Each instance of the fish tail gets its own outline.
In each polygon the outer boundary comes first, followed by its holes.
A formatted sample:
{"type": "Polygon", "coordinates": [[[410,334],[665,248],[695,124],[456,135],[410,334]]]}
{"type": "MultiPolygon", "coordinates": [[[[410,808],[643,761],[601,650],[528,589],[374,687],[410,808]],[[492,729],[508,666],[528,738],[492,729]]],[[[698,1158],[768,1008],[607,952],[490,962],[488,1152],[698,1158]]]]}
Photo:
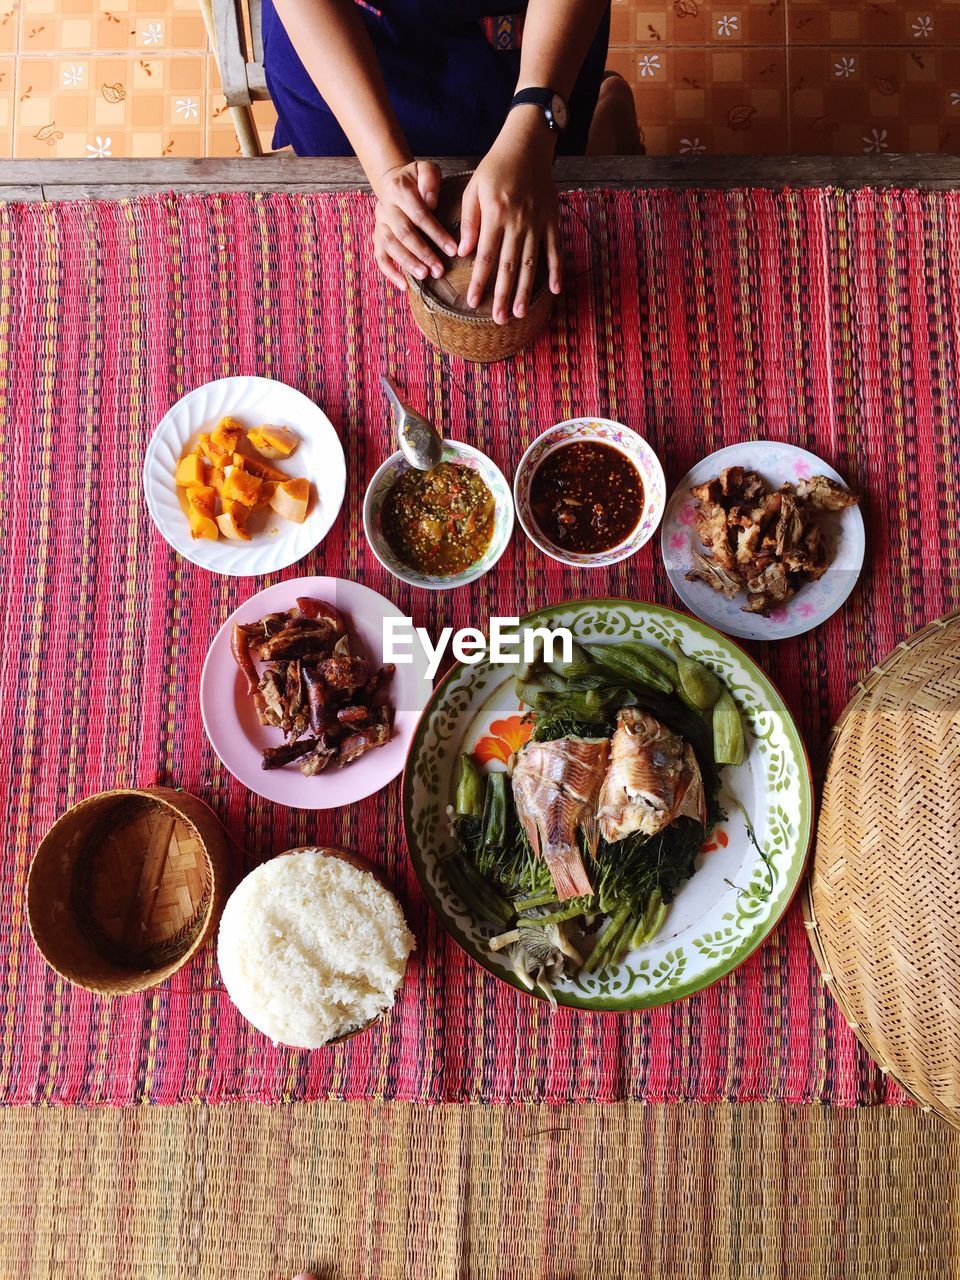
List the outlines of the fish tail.
{"type": "Polygon", "coordinates": [[[593,890],[579,851],[574,845],[554,847],[546,854],[545,858],[558,898],[563,901],[576,897],[592,895],[593,890]]]}
{"type": "Polygon", "coordinates": [[[581,820],[581,828],[584,834],[587,847],[591,857],[596,857],[600,836],[600,819],[602,815],[602,809],[599,814],[585,813],[581,820]]]}

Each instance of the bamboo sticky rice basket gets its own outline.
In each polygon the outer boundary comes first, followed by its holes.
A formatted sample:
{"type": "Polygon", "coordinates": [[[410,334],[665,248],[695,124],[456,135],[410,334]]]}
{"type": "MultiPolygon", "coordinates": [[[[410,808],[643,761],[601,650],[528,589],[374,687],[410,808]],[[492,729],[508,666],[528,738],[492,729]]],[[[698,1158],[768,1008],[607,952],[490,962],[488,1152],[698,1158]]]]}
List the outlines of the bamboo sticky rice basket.
{"type": "Polygon", "coordinates": [[[211,810],[193,795],[169,788],[157,787],[140,790],[114,790],[91,796],[64,813],[40,843],[30,870],[27,891],[29,925],[36,944],[51,967],[74,984],[108,997],[143,990],[170,978],[209,940],[218,924],[224,900],[227,845],[225,833],[211,810]]]}
{"type": "Polygon", "coordinates": [[[825,979],[853,1030],[877,1061],[921,1105],[960,1127],[960,612],[934,622],[900,645],[861,685],[833,731],[813,865],[804,898],[810,941],[825,979]]]}
{"type": "MultiPolygon", "coordinates": [[[[491,316],[493,280],[489,282],[485,299],[478,308],[468,308],[466,294],[474,260],[473,254],[461,259],[445,259],[446,273],[438,280],[428,277],[422,281],[407,273],[409,307],[414,319],[429,343],[439,351],[477,363],[488,363],[511,357],[534,339],[546,323],[552,307],[553,297],[549,289],[545,264],[541,261],[526,314],[519,319],[511,315],[506,324],[497,324],[491,316]]],[[[442,182],[436,212],[437,219],[458,238],[461,199],[471,174],[465,173],[447,177],[442,182]]]]}

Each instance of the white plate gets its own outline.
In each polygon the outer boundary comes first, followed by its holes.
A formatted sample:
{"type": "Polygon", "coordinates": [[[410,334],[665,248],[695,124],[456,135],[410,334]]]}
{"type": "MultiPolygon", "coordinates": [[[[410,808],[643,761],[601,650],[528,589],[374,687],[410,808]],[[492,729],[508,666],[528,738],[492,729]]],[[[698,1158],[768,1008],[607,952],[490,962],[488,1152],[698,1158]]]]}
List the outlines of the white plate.
{"type": "Polygon", "coordinates": [[[168,410],[153,433],[145,455],[143,478],[149,513],[166,540],[181,555],[204,568],[224,575],[243,576],[271,573],[295,563],[319,544],[334,523],[344,498],[346,477],[343,449],[332,423],[316,404],[294,388],[274,380],[253,376],[236,376],[210,382],[185,395],[168,410]],[[176,464],[203,431],[210,431],[225,414],[234,417],[248,429],[266,423],[290,427],[301,440],[291,459],[274,464],[291,475],[310,479],[315,495],[305,521],[299,525],[275,516],[248,542],[193,539],[175,482],[176,464]]]}
{"type": "Polygon", "coordinates": [[[386,695],[395,710],[393,739],[340,770],[328,770],[310,778],[303,775],[295,763],[275,770],[262,769],[262,749],[283,743],[280,730],[260,724],[243,678],[231,653],[230,643],[234,622],[247,623],[294,606],[298,595],[326,600],[344,615],[355,651],[377,665],[382,661],[384,621],[388,617],[403,617],[402,611],[384,597],[356,582],[326,577],[307,577],[280,582],[254,595],[230,615],[213,640],[204,663],[200,683],[200,702],[205,731],[216,753],[230,772],[253,792],[279,804],[306,810],[341,808],[378,791],[400,773],[420,715],[433,689],[423,648],[414,642],[411,663],[399,663],[386,695]]]}
{"type": "Polygon", "coordinates": [[[672,587],[688,609],[707,623],[726,634],[757,640],[778,640],[793,637],[819,626],[844,604],[856,584],[863,566],[866,531],[859,506],[852,506],[839,513],[822,512],[821,524],[830,549],[830,567],[820,580],[805,585],[792,600],[766,617],[743,612],[744,593],[730,601],[704,583],[686,580],[685,573],[692,567],[694,551],[702,550],[695,528],[695,503],[689,489],[716,476],[725,468],[736,465],[755,470],[773,487],[814,475],[824,475],[847,488],[846,481],[828,464],[813,453],[792,445],[771,441],[753,441],[729,446],[713,453],[694,466],[679,483],[666,506],[661,533],[662,556],[672,587]]]}

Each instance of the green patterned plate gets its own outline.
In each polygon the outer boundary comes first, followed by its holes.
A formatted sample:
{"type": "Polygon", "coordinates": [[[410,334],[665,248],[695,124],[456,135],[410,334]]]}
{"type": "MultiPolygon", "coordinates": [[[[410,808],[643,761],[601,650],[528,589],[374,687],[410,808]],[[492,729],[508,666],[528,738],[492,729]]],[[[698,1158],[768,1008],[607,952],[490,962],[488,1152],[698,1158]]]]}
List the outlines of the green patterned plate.
{"type": "MultiPolygon", "coordinates": [[[[653,1007],[702,990],[741,964],[768,936],[788,906],[803,874],[812,834],[813,790],[808,760],[799,733],[781,697],[763,672],[738,646],[703,623],[659,605],[610,599],[592,599],[550,607],[527,616],[524,622],[571,629],[577,639],[599,644],[638,639],[664,647],[676,639],[687,653],[713,668],[723,678],[742,711],[749,750],[743,766],[724,769],[721,802],[728,816],[712,833],[698,858],[698,870],[675,899],[662,931],[652,942],[628,954],[617,968],[560,982],[553,990],[559,1003],[577,1008],[616,1011],[653,1007]],[[750,840],[745,813],[749,818],[764,858],[750,840]]],[[[524,991],[505,959],[486,951],[487,926],[475,920],[447,885],[442,860],[456,849],[446,809],[454,797],[457,755],[468,750],[491,768],[500,768],[525,737],[521,708],[512,690],[516,666],[482,663],[455,666],[434,692],[415,733],[404,772],[403,807],[405,834],[414,866],[433,909],[458,944],[493,975],[524,991]]]]}

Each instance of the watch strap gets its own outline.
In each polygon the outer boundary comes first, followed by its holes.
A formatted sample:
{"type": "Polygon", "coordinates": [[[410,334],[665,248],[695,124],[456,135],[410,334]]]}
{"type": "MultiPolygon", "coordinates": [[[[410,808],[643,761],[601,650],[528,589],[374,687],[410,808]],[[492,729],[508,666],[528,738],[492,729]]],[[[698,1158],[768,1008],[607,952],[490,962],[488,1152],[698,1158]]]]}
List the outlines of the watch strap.
{"type": "Polygon", "coordinates": [[[559,97],[566,107],[565,101],[560,94],[550,88],[529,87],[516,92],[511,102],[510,109],[520,105],[535,105],[541,108],[549,128],[555,131],[561,131],[563,127],[556,118],[553,111],[553,100],[559,97]]]}

